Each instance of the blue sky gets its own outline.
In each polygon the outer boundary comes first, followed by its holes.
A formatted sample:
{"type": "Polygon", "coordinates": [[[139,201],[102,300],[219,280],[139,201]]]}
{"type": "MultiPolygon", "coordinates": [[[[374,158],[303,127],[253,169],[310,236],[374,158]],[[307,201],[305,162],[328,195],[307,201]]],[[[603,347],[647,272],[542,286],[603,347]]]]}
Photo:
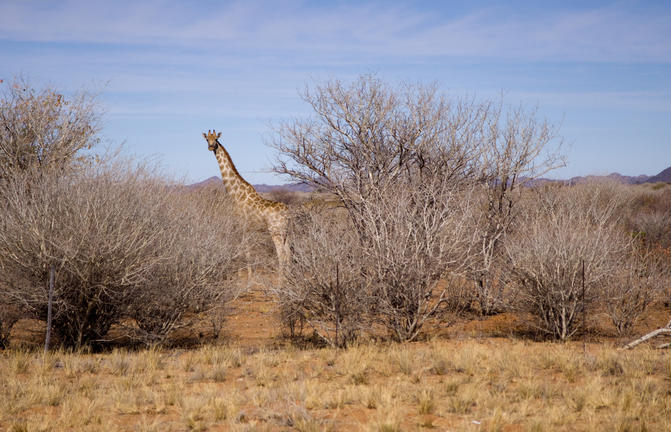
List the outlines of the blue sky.
{"type": "Polygon", "coordinates": [[[268,170],[275,154],[267,145],[275,123],[310,113],[297,93],[307,84],[331,78],[350,80],[363,73],[375,73],[387,81],[435,82],[449,95],[497,99],[503,91],[507,103],[538,106],[540,113],[558,125],[567,145],[568,167],[554,173],[554,177],[620,172],[627,175],[654,174],[671,165],[671,1],[599,1],[433,1],[249,2],[152,0],[136,1],[57,1],[3,0],[0,4],[0,78],[6,83],[21,74],[37,85],[47,83],[66,91],[89,89],[100,93],[99,100],[104,112],[104,137],[140,156],[157,155],[168,170],[192,183],[218,174],[218,168],[200,133],[210,128],[221,130],[223,140],[242,174],[253,183],[283,183],[268,170]]]}

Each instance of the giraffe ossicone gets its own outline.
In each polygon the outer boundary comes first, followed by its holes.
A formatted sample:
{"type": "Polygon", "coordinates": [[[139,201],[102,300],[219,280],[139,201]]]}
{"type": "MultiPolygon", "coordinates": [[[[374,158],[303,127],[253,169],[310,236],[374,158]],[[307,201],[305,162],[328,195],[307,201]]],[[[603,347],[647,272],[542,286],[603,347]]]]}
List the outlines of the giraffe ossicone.
{"type": "Polygon", "coordinates": [[[255,219],[264,223],[269,232],[274,243],[279,263],[280,276],[289,257],[287,238],[288,208],[284,203],[277,202],[263,198],[256,191],[251,184],[244,180],[237,170],[228,152],[219,141],[222,132],[209,131],[203,135],[208,144],[208,149],[214,153],[220,168],[222,179],[226,190],[237,210],[244,218],[255,219]]]}

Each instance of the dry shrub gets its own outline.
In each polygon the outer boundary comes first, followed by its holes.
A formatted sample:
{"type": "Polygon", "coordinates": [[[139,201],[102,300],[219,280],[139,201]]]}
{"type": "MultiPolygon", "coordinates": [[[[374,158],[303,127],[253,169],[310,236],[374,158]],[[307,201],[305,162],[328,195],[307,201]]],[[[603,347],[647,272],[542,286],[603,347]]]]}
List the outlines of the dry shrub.
{"type": "Polygon", "coordinates": [[[475,298],[484,314],[498,312],[502,306],[495,274],[501,253],[501,241],[516,213],[511,210],[517,201],[518,186],[562,164],[555,147],[554,127],[538,119],[535,112],[509,108],[490,101],[479,102],[469,99],[451,99],[439,93],[436,87],[410,84],[393,88],[373,76],[363,76],[349,84],[334,80],[305,91],[303,98],[315,112],[311,118],[288,121],[280,127],[274,145],[281,155],[274,170],[333,195],[344,209],[359,238],[359,245],[367,256],[364,272],[375,287],[379,315],[395,339],[414,340],[425,320],[447,304],[464,304],[446,301],[447,293],[434,288],[439,277],[464,273],[477,280],[475,298]],[[473,189],[479,186],[484,202],[479,214],[474,211],[473,189]],[[469,223],[467,216],[480,224],[469,223]]]}
{"type": "Polygon", "coordinates": [[[454,276],[464,273],[473,256],[472,248],[478,232],[473,230],[474,219],[468,194],[439,189],[435,184],[416,189],[400,186],[386,194],[381,193],[362,204],[364,218],[358,230],[341,208],[328,207],[303,209],[293,216],[290,234],[292,257],[283,285],[277,292],[285,322],[292,325],[292,317],[303,319],[331,346],[346,346],[363,330],[368,330],[373,322],[381,323],[396,341],[414,340],[430,317],[443,317],[464,307],[462,287],[464,282],[454,276]]]}
{"type": "Polygon", "coordinates": [[[619,335],[629,335],[632,329],[650,305],[657,301],[669,286],[671,273],[671,254],[666,250],[660,247],[650,247],[638,242],[631,242],[629,250],[622,255],[619,263],[612,274],[611,279],[605,288],[603,299],[606,313],[615,327],[619,335]]]}
{"type": "Polygon", "coordinates": [[[510,301],[505,290],[505,280],[501,278],[505,255],[503,244],[521,211],[523,211],[524,189],[552,170],[565,165],[565,159],[561,153],[562,139],[558,137],[556,127],[538,117],[536,110],[528,111],[522,108],[503,109],[502,104],[490,106],[486,114],[486,132],[480,145],[483,153],[482,180],[478,199],[482,200],[481,236],[478,241],[478,251],[476,265],[470,270],[470,275],[474,280],[474,299],[482,315],[492,315],[506,310],[510,301]]]}
{"type": "Polygon", "coordinates": [[[616,210],[617,216],[624,230],[631,232],[631,238],[625,251],[617,258],[618,262],[603,293],[601,306],[613,324],[619,335],[628,335],[634,325],[651,305],[664,293],[669,284],[671,235],[671,192],[654,190],[650,191],[639,186],[629,186],[610,184],[607,188],[601,184],[601,188],[610,192],[610,200],[619,200],[620,204],[616,210]]]}
{"type": "MultiPolygon", "coordinates": [[[[7,304],[8,299],[4,298],[2,303],[0,303],[0,349],[8,348],[11,331],[15,323],[22,317],[22,313],[20,309],[14,305],[7,304]]],[[[5,290],[0,289],[0,293],[5,290]]]]}
{"type": "Polygon", "coordinates": [[[67,172],[83,164],[89,159],[83,152],[98,143],[99,116],[95,108],[94,97],[89,93],[81,92],[71,97],[67,97],[52,88],[36,89],[31,87],[27,80],[19,78],[7,84],[0,94],[0,182],[10,180],[15,174],[36,169],[35,174],[47,172],[67,172]]]}
{"type": "Polygon", "coordinates": [[[231,296],[231,287],[226,281],[236,267],[242,248],[241,232],[234,223],[205,209],[188,206],[173,187],[149,169],[132,165],[130,161],[117,160],[95,165],[75,174],[17,178],[5,191],[0,228],[0,284],[4,298],[36,318],[45,320],[47,311],[47,284],[50,266],[56,268],[53,327],[65,346],[78,347],[103,340],[111,326],[129,317],[136,321],[138,329],[131,334],[148,343],[159,342],[172,331],[185,312],[203,310],[231,296]]]}
{"type": "MultiPolygon", "coordinates": [[[[95,109],[95,100],[91,94],[83,92],[67,97],[56,90],[48,87],[41,89],[32,88],[26,79],[18,78],[11,83],[0,85],[0,167],[0,200],[4,204],[11,194],[6,189],[15,181],[23,181],[28,177],[50,176],[71,173],[84,167],[91,160],[85,151],[91,148],[98,142],[99,116],[95,109]]],[[[0,346],[6,345],[13,325],[22,315],[22,311],[11,302],[7,293],[9,287],[0,285],[0,346]]]]}
{"type": "Polygon", "coordinates": [[[632,210],[629,215],[628,222],[629,227],[649,246],[659,245],[664,248],[671,249],[671,190],[666,189],[661,189],[653,187],[653,191],[636,189],[632,203],[632,210]]]}
{"type": "Polygon", "coordinates": [[[242,288],[238,273],[248,265],[248,252],[254,232],[247,230],[243,222],[233,217],[230,211],[232,204],[227,199],[211,201],[197,192],[185,193],[172,192],[169,197],[170,207],[161,240],[164,257],[156,263],[151,275],[142,285],[136,288],[127,315],[135,321],[137,328],[126,328],[128,333],[146,344],[163,343],[168,336],[177,329],[191,324],[197,313],[206,313],[217,336],[221,329],[228,303],[238,296],[242,288]]]}
{"type": "Polygon", "coordinates": [[[617,209],[622,208],[622,201],[606,187],[595,185],[580,185],[582,186],[546,188],[537,195],[536,205],[528,209],[520,221],[513,238],[505,245],[510,267],[510,278],[516,289],[516,305],[520,311],[528,313],[536,318],[534,325],[542,331],[558,339],[568,339],[581,328],[581,315],[584,310],[594,307],[599,301],[604,288],[611,282],[611,277],[618,268],[621,256],[629,250],[630,239],[617,223],[619,216],[617,209]],[[584,263],[584,293],[582,288],[584,263]]]}
{"type": "Polygon", "coordinates": [[[472,207],[470,193],[443,183],[441,178],[435,177],[413,188],[402,184],[372,196],[362,204],[363,211],[359,244],[365,260],[363,270],[372,287],[376,314],[395,341],[407,341],[415,339],[428,319],[432,317],[444,318],[464,304],[458,300],[463,296],[461,280],[455,276],[464,275],[472,263],[475,253],[474,246],[478,237],[477,222],[478,216],[472,207]],[[441,278],[445,283],[439,285],[441,278]]]}
{"type": "Polygon", "coordinates": [[[56,287],[54,301],[54,328],[67,345],[78,347],[89,341],[102,338],[122,313],[134,286],[144,281],[147,270],[154,264],[150,253],[156,246],[157,227],[167,207],[159,198],[166,193],[159,193],[160,185],[146,183],[138,171],[135,176],[111,170],[82,176],[53,176],[34,179],[28,176],[14,182],[7,188],[1,228],[2,282],[8,289],[7,296],[37,318],[46,319],[48,273],[52,264],[56,271],[56,287]]]}
{"type": "Polygon", "coordinates": [[[634,231],[650,246],[657,245],[671,250],[671,210],[640,210],[632,215],[631,220],[631,224],[634,231]]]}
{"type": "Polygon", "coordinates": [[[270,200],[284,203],[288,205],[292,205],[297,203],[301,200],[300,193],[284,188],[280,188],[278,189],[274,189],[267,194],[270,200]]]}
{"type": "Polygon", "coordinates": [[[304,209],[296,210],[292,216],[288,235],[293,257],[284,274],[284,283],[275,289],[285,324],[292,328],[297,320],[303,320],[312,327],[318,336],[331,346],[343,347],[354,341],[362,329],[367,329],[370,321],[371,303],[371,291],[362,275],[362,267],[363,261],[355,230],[344,215],[336,209],[324,207],[313,207],[308,210],[304,209]]]}

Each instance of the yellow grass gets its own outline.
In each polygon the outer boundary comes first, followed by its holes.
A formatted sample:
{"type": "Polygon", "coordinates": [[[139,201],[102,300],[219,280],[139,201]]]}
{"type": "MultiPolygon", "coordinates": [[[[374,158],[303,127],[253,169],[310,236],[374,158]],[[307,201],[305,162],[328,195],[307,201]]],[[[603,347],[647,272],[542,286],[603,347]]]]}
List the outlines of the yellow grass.
{"type": "Polygon", "coordinates": [[[162,431],[201,430],[287,430],[310,431],[333,430],[396,431],[404,430],[543,431],[608,430],[616,431],[671,430],[671,357],[663,352],[643,348],[624,353],[606,345],[589,345],[585,356],[578,345],[531,342],[502,339],[477,339],[462,341],[439,340],[403,345],[362,345],[346,350],[323,349],[301,350],[290,347],[272,351],[223,346],[209,346],[192,350],[151,350],[136,352],[116,351],[105,354],[77,354],[57,352],[44,357],[41,353],[9,350],[0,354],[0,429],[12,431],[113,430],[162,431]]]}

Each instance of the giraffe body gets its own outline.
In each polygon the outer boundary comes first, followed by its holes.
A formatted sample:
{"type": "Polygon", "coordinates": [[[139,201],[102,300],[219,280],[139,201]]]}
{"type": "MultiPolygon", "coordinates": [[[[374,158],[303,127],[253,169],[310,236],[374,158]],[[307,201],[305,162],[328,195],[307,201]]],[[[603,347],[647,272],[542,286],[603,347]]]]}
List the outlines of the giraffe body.
{"type": "Polygon", "coordinates": [[[286,241],[288,217],[288,210],[286,204],[265,199],[258,194],[251,184],[244,180],[237,170],[230,156],[219,140],[221,134],[214,131],[202,134],[208,143],[209,150],[213,151],[220,167],[221,174],[224,185],[238,212],[244,217],[255,222],[264,224],[268,230],[274,243],[279,262],[280,275],[288,258],[288,249],[286,241]]]}

